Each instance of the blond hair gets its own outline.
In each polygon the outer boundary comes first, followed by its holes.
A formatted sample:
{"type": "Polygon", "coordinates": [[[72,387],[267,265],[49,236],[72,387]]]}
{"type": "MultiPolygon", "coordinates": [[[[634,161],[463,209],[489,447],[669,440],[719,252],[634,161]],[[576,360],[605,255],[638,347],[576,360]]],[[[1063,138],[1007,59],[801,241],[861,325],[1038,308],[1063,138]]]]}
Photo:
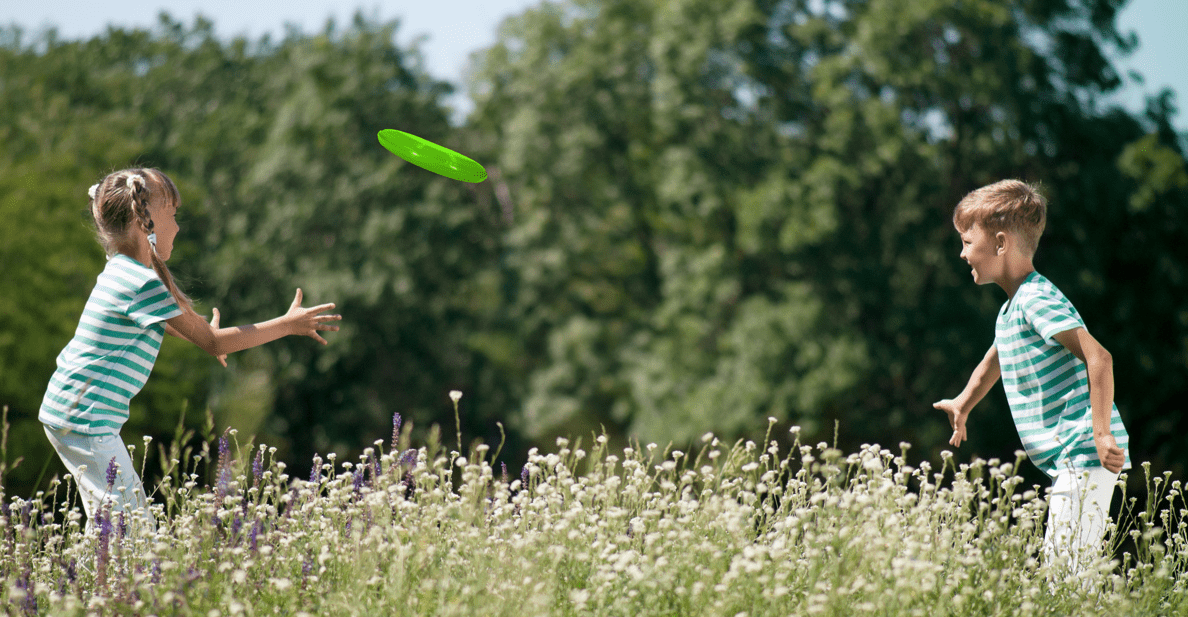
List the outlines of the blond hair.
{"type": "MultiPolygon", "coordinates": [[[[154,234],[154,226],[149,209],[149,203],[155,196],[166,200],[166,207],[180,205],[180,196],[176,186],[168,176],[156,169],[147,168],[133,168],[110,173],[88,191],[90,198],[89,208],[96,226],[97,237],[109,257],[117,253],[134,254],[136,245],[134,230],[139,229],[148,234],[154,234]]],[[[157,253],[155,245],[150,249],[152,267],[183,311],[193,312],[192,302],[178,287],[169,269],[157,253]]]]}
{"type": "Polygon", "coordinates": [[[992,233],[1003,231],[1017,234],[1022,240],[1022,247],[1028,256],[1033,256],[1038,248],[1039,240],[1045,228],[1047,203],[1037,186],[1017,180],[1011,179],[997,182],[972,191],[961,200],[954,210],[953,222],[958,231],[965,232],[976,224],[992,233]]]}

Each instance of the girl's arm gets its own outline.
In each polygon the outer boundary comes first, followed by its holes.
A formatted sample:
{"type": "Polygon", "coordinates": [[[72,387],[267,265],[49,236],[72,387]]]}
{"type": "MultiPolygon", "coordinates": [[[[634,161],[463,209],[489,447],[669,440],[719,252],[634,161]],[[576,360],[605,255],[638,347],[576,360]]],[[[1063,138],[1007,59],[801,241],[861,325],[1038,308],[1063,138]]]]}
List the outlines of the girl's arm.
{"type": "Polygon", "coordinates": [[[957,448],[967,438],[966,423],[970,412],[984,397],[1001,376],[1001,370],[996,347],[992,345],[982,360],[975,369],[963,391],[954,399],[947,399],[934,403],[934,408],[947,412],[954,431],[949,443],[957,448]]]}
{"type": "Polygon", "coordinates": [[[320,315],[325,311],[336,307],[331,303],[309,308],[301,308],[302,291],[297,289],[295,299],[286,314],[268,321],[251,325],[226,328],[217,328],[217,314],[213,324],[209,324],[199,316],[189,311],[167,321],[167,332],[170,327],[176,336],[190,341],[211,355],[217,357],[261,345],[289,335],[300,335],[309,336],[323,344],[328,344],[317,331],[336,331],[340,328],[327,322],[341,320],[341,315],[320,315]]]}
{"type": "MultiPolygon", "coordinates": [[[[197,343],[189,339],[176,330],[166,321],[165,328],[166,334],[178,338],[197,344],[197,343]]],[[[220,314],[216,307],[212,311],[212,318],[210,322],[211,328],[218,330],[219,326],[220,314]]],[[[222,365],[225,369],[227,367],[226,354],[215,357],[222,365]]]]}
{"type": "Polygon", "coordinates": [[[1055,334],[1053,338],[1086,364],[1090,395],[1094,441],[1101,465],[1113,473],[1119,473],[1125,462],[1125,451],[1118,446],[1110,428],[1113,407],[1114,385],[1111,354],[1083,328],[1079,327],[1055,334]]]}

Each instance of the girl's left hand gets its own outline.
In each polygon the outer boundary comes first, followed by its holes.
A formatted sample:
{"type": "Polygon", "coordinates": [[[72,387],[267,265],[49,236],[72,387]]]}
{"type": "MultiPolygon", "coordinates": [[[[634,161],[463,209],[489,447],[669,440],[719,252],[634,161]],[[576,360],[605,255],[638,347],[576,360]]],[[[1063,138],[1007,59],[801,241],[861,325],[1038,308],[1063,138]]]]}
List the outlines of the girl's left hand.
{"type": "MultiPolygon", "coordinates": [[[[210,323],[213,330],[218,330],[220,321],[220,311],[216,308],[212,308],[212,317],[210,323]]],[[[226,360],[227,354],[217,356],[217,359],[225,369],[228,366],[226,360]]]]}
{"type": "Polygon", "coordinates": [[[335,304],[330,303],[308,308],[302,308],[303,291],[298,287],[293,302],[285,316],[293,321],[294,334],[309,336],[324,345],[328,342],[319,335],[317,331],[339,331],[339,325],[332,325],[326,322],[341,320],[341,315],[332,314],[328,315],[321,315],[322,312],[335,308],[335,304]]]}

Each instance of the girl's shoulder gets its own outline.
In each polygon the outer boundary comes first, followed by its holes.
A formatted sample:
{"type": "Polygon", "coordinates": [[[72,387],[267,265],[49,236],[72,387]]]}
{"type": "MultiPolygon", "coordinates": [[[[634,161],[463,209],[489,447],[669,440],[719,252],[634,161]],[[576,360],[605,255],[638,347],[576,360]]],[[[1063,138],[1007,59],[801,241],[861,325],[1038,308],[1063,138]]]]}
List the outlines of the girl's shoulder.
{"type": "Polygon", "coordinates": [[[99,279],[122,288],[134,291],[142,288],[151,281],[155,280],[159,281],[159,278],[154,270],[125,255],[117,253],[109,259],[99,279]]]}

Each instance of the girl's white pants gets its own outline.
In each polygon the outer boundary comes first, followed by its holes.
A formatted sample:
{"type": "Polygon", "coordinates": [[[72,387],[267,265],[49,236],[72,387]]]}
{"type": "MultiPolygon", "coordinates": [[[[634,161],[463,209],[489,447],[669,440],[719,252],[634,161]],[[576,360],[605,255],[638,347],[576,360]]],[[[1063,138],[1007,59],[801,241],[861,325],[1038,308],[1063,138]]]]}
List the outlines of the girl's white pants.
{"type": "Polygon", "coordinates": [[[134,521],[146,522],[149,530],[155,530],[155,523],[148,509],[147,501],[141,480],[135,471],[133,462],[119,435],[88,436],[61,429],[44,426],[46,435],[75,481],[87,516],[87,528],[89,532],[99,531],[95,528],[96,515],[104,504],[110,504],[111,519],[114,526],[119,512],[124,512],[125,520],[132,526],[137,526],[134,521]],[[113,458],[117,467],[116,477],[109,490],[107,472],[113,458]]]}
{"type": "Polygon", "coordinates": [[[1069,469],[1057,473],[1049,494],[1049,509],[1043,551],[1046,562],[1054,564],[1063,557],[1067,559],[1067,567],[1078,575],[1095,560],[1103,555],[1103,541],[1109,519],[1110,504],[1119,474],[1111,472],[1102,467],[1096,467],[1077,470],[1069,469]]]}

